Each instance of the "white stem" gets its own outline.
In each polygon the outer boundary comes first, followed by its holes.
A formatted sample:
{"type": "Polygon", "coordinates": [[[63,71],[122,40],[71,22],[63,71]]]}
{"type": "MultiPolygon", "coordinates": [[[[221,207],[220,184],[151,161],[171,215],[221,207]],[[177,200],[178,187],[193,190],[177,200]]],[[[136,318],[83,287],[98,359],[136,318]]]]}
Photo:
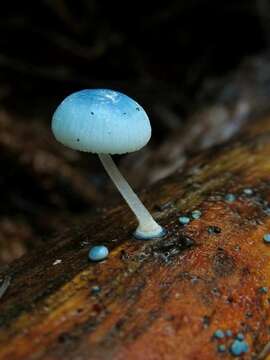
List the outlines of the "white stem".
{"type": "Polygon", "coordinates": [[[139,225],[135,233],[139,237],[148,238],[160,236],[163,231],[162,227],[155,221],[149,212],[142,203],[118,169],[113,160],[111,156],[107,154],[98,154],[99,157],[104,167],[119,191],[128,204],[135,215],[139,221],[139,225]]]}

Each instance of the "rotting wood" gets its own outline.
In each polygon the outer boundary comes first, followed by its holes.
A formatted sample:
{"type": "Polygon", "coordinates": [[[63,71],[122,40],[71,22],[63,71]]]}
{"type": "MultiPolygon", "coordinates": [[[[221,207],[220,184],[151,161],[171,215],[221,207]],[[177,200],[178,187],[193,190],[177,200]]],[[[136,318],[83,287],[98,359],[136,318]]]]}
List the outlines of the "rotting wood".
{"type": "Polygon", "coordinates": [[[1,278],[8,275],[13,280],[0,302],[0,360],[45,360],[134,359],[211,360],[233,358],[228,350],[237,332],[243,332],[249,348],[243,359],[251,360],[261,353],[269,341],[270,311],[268,286],[270,290],[270,248],[263,240],[264,233],[270,233],[270,116],[265,119],[249,127],[234,141],[204,152],[190,160],[184,170],[154,185],[142,194],[142,198],[158,220],[168,231],[167,237],[159,240],[145,241],[134,240],[131,235],[136,225],[133,217],[124,204],[107,210],[87,223],[71,229],[51,240],[46,245],[14,262],[1,274],[1,278]],[[86,259],[89,247],[95,244],[106,244],[110,250],[109,259],[99,263],[91,263],[86,259]],[[181,227],[177,217],[196,209],[203,211],[201,218],[181,227]],[[223,340],[213,340],[213,333],[218,329],[231,330],[234,335],[223,340]],[[224,196],[229,193],[235,194],[236,200],[230,203],[224,200],[224,196]],[[221,354],[217,350],[218,344],[225,344],[227,351],[221,354]],[[212,226],[219,228],[220,232],[207,231],[212,226]],[[245,194],[245,188],[252,189],[252,194],[245,194]]]}

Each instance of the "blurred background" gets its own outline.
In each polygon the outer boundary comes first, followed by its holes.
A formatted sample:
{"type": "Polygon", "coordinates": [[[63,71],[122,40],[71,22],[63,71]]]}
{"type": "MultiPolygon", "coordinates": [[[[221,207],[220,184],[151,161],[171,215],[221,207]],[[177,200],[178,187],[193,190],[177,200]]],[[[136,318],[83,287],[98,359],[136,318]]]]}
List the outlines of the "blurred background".
{"type": "Polygon", "coordinates": [[[50,129],[51,115],[61,100],[70,93],[85,88],[105,87],[121,91],[136,99],[145,108],[151,119],[154,135],[147,147],[136,153],[116,158],[121,169],[134,187],[139,189],[171,174],[177,169],[183,167],[188,157],[210,146],[224,142],[237,134],[245,123],[269,111],[270,79],[270,2],[266,0],[230,0],[219,2],[212,0],[187,0],[167,1],[161,5],[148,3],[112,2],[93,0],[41,0],[37,1],[9,1],[1,8],[0,21],[0,148],[1,168],[0,181],[2,193],[0,205],[0,265],[4,266],[28,251],[38,246],[55,233],[84,222],[102,209],[122,200],[109,181],[96,156],[78,153],[65,148],[53,139],[50,129]]]}

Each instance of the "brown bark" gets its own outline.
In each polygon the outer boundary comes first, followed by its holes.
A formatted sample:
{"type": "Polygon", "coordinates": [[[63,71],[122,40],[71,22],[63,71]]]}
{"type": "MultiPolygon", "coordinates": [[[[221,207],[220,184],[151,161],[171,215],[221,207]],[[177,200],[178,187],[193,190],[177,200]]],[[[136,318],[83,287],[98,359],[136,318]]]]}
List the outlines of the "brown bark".
{"type": "Polygon", "coordinates": [[[227,350],[238,332],[243,332],[250,349],[242,358],[251,360],[258,356],[269,341],[270,312],[267,289],[270,285],[270,247],[263,240],[264,234],[270,232],[269,204],[270,196],[270,116],[254,125],[250,126],[233,142],[205,151],[189,161],[185,169],[158,183],[142,194],[142,198],[158,220],[168,231],[166,238],[152,241],[139,241],[132,238],[132,232],[136,226],[134,218],[124,204],[108,209],[88,222],[59,235],[35,251],[12,263],[0,277],[10,276],[10,285],[1,298],[0,311],[0,360],[113,359],[174,359],[183,360],[232,358],[231,352],[218,353],[217,345],[223,343],[227,350]],[[99,263],[92,263],[87,260],[88,249],[95,244],[105,244],[110,248],[110,254],[107,260],[99,263]],[[202,217],[185,226],[179,224],[178,217],[196,209],[202,210],[202,217]],[[232,330],[234,336],[221,340],[213,340],[213,334],[217,329],[232,330]],[[236,194],[236,200],[231,203],[225,201],[224,196],[228,193],[236,194]],[[245,188],[252,189],[252,194],[245,194],[245,188]]]}

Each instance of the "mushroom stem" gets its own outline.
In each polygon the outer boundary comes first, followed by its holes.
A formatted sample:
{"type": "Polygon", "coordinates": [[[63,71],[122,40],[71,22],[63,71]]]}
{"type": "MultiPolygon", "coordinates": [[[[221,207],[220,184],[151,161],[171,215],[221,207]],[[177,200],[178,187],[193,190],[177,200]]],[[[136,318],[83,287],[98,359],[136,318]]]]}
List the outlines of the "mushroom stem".
{"type": "Polygon", "coordinates": [[[126,201],[138,220],[139,224],[134,234],[135,237],[141,239],[150,239],[156,237],[160,237],[164,235],[164,229],[154,220],[152,216],[142,203],[118,169],[114,162],[112,158],[109,154],[98,154],[99,157],[105,169],[119,191],[123,197],[126,201]]]}

